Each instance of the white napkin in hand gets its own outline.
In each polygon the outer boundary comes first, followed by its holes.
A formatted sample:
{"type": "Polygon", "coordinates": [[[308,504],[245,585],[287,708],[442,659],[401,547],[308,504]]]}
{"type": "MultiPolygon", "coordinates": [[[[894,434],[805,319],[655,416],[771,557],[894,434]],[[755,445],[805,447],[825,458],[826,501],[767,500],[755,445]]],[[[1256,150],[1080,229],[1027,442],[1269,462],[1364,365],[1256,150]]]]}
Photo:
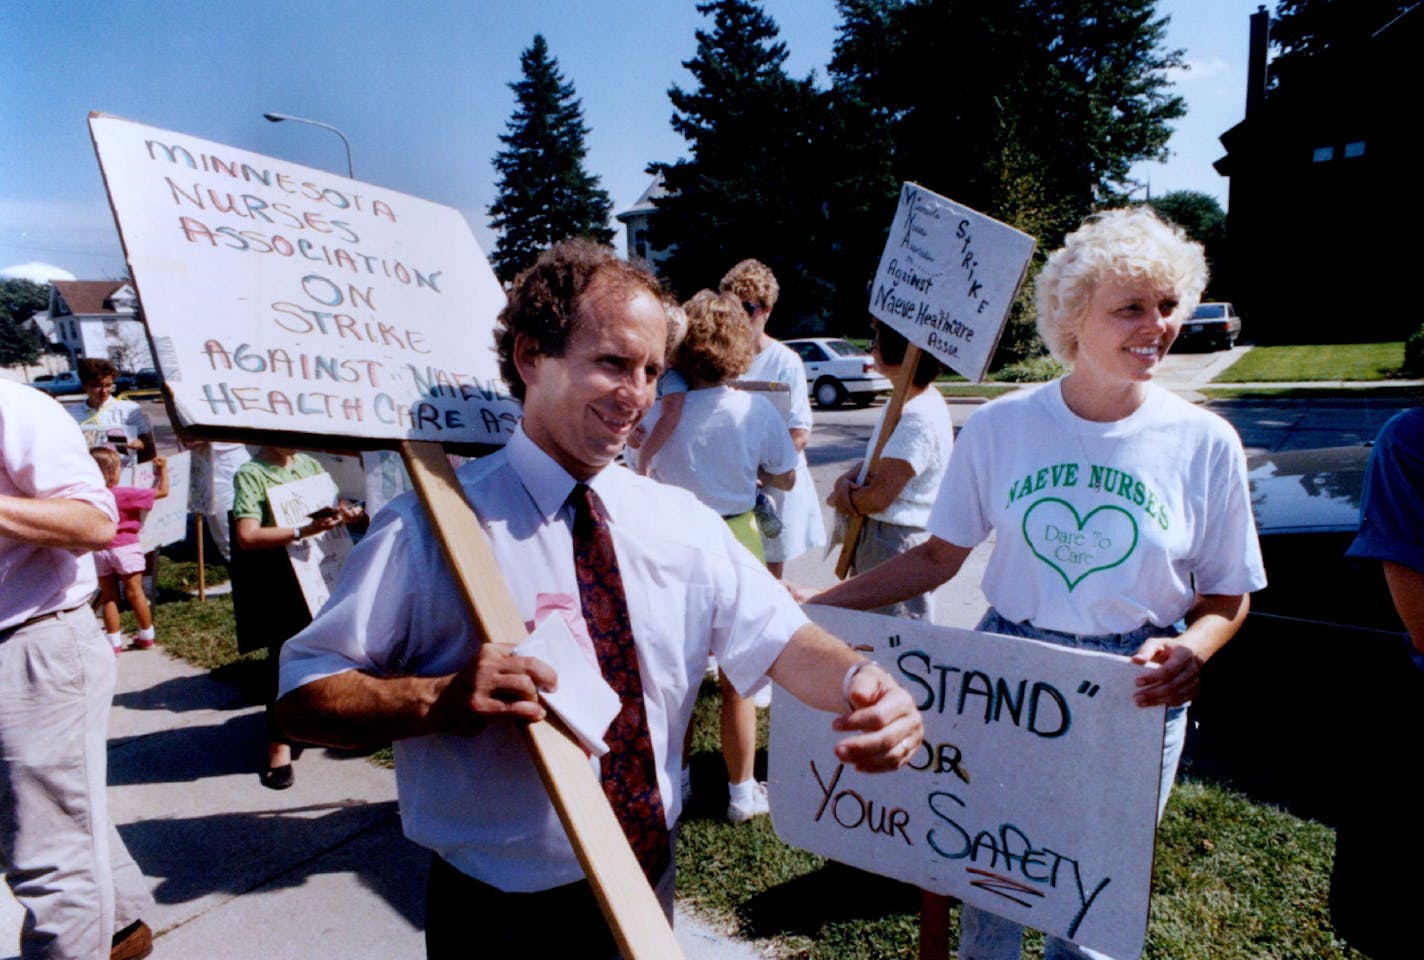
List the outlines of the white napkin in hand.
{"type": "Polygon", "coordinates": [[[541,699],[572,731],[593,757],[600,757],[610,750],[602,737],[621,708],[620,698],[603,677],[595,659],[591,659],[575,638],[563,616],[554,612],[542,618],[534,630],[516,649],[520,655],[538,658],[551,666],[557,674],[557,690],[552,693],[540,692],[541,699]]]}

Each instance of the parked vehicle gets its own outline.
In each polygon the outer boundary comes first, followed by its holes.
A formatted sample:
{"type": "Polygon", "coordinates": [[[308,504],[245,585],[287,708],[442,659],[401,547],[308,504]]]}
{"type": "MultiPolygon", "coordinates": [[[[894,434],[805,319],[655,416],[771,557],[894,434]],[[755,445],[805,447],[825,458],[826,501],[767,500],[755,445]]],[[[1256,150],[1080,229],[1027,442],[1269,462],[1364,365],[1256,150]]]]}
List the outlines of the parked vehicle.
{"type": "Polygon", "coordinates": [[[1209,349],[1231,349],[1241,333],[1242,323],[1232,304],[1227,302],[1206,302],[1198,304],[1191,317],[1183,324],[1177,343],[1184,345],[1202,345],[1209,349]]]}
{"type": "Polygon", "coordinates": [[[35,377],[30,385],[53,396],[69,395],[84,392],[76,371],[64,371],[57,374],[44,374],[35,377]]]}
{"type": "Polygon", "coordinates": [[[835,338],[810,338],[785,341],[786,345],[798,354],[804,364],[809,393],[819,408],[836,408],[848,399],[857,406],[868,406],[878,395],[891,392],[892,383],[875,370],[871,356],[847,340],[835,338]]]}
{"type": "MultiPolygon", "coordinates": [[[[1269,586],[1253,595],[1250,613],[1238,635],[1204,666],[1200,693],[1191,707],[1186,769],[1191,774],[1228,782],[1263,801],[1282,804],[1299,814],[1333,822],[1353,782],[1349,772],[1359,753],[1362,726],[1373,716],[1390,679],[1408,671],[1406,642],[1377,563],[1352,561],[1344,556],[1358,529],[1358,512],[1369,445],[1264,454],[1250,459],[1249,479],[1269,586]]],[[[1400,731],[1370,731],[1371,736],[1404,736],[1400,731]]]]}
{"type": "Polygon", "coordinates": [[[132,389],[139,390],[152,390],[161,389],[163,382],[163,378],[160,372],[153,368],[144,368],[137,371],[132,375],[134,383],[132,389]]]}

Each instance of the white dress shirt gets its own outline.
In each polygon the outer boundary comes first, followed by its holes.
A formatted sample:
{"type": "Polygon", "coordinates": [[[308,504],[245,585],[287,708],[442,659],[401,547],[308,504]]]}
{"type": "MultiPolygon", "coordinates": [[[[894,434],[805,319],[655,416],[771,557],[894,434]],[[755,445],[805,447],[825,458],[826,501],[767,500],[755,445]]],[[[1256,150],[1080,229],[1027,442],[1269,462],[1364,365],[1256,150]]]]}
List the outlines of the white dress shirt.
{"type": "MultiPolygon", "coordinates": [[[[114,501],[95,462],[89,454],[79,428],[56,400],[29,386],[0,379],[0,494],[37,499],[69,499],[91,504],[112,520],[118,519],[114,501]]],[[[69,609],[82,603],[98,589],[91,553],[38,546],[0,536],[0,629],[15,626],[41,614],[69,609]]]]}
{"type": "MultiPolygon", "coordinates": [[[[808,621],[789,595],[733,537],[724,522],[685,491],[610,466],[588,482],[605,504],[629,607],[666,820],[672,826],[680,810],[679,776],[684,738],[710,649],[740,693],[754,692],[792,634],[808,621]]],[[[579,880],[583,875],[514,723],[494,722],[475,736],[432,735],[399,741],[394,749],[404,832],[468,874],[510,892],[541,890],[579,880]]],[[[417,498],[407,493],[382,510],[347,562],[331,599],[311,626],[286,643],[282,653],[281,693],[352,668],[380,675],[443,675],[459,670],[477,650],[453,580],[417,498]]],[[[503,450],[459,469],[460,481],[478,515],[521,616],[531,621],[541,594],[578,598],[571,539],[572,509],[565,503],[576,481],[520,430],[503,450]]]]}

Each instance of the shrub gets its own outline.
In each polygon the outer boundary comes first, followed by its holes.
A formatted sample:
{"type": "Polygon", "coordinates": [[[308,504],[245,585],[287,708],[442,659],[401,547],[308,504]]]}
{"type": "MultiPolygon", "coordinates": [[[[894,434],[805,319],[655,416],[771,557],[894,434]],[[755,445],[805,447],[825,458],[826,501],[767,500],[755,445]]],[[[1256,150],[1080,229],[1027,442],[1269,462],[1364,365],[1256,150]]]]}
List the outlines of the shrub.
{"type": "Polygon", "coordinates": [[[1402,372],[1406,375],[1412,377],[1424,376],[1424,324],[1410,336],[1405,344],[1402,372]]]}

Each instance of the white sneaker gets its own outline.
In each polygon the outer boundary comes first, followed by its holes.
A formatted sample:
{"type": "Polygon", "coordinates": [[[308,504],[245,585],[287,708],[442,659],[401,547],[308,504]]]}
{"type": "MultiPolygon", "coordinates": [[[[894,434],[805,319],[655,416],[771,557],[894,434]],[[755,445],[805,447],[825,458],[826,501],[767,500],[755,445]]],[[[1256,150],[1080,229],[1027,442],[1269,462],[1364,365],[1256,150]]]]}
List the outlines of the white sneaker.
{"type": "Polygon", "coordinates": [[[730,801],[727,812],[727,818],[730,823],[737,824],[746,822],[758,816],[769,814],[769,803],[767,795],[767,788],[765,782],[755,782],[750,806],[743,806],[730,801]]]}

